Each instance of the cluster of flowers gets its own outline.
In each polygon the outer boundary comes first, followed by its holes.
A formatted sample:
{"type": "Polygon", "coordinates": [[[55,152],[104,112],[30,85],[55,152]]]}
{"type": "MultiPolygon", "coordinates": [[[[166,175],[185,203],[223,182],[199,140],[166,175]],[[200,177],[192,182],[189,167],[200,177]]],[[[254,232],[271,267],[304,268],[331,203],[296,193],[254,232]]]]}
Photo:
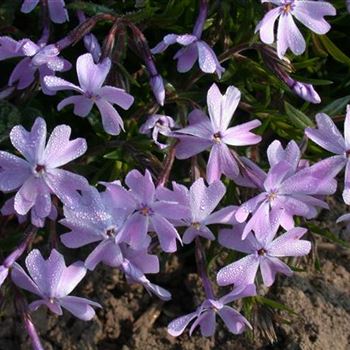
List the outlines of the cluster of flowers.
{"type": "MultiPolygon", "coordinates": [[[[16,214],[20,222],[24,222],[29,214],[32,225],[43,228],[46,218],[57,221],[58,211],[51,198],[56,195],[63,205],[63,217],[58,221],[70,231],[59,236],[62,244],[71,249],[96,244],[84,261],[78,261],[66,267],[63,255],[53,248],[47,261],[36,248],[25,259],[27,272],[16,262],[28,247],[28,237],[0,265],[0,287],[9,275],[16,285],[41,297],[29,305],[30,312],[45,304],[54,314],[61,315],[63,307],[82,320],[91,320],[99,303],[69,295],[86,274],[101,263],[122,271],[130,283],[139,283],[163,300],[169,300],[171,295],[167,290],[151,282],[145,275],[159,272],[159,258],[150,252],[159,243],[161,250],[167,253],[174,253],[180,245],[195,242],[198,259],[204,258],[200,239],[216,240],[210,226],[219,224],[227,226],[218,232],[218,243],[225,247],[248,255],[220,269],[217,274],[218,286],[234,286],[229,293],[217,298],[205,270],[200,271],[207,299],[193,312],[169,323],[168,330],[172,336],[179,336],[192,320],[191,333],[199,325],[203,336],[214,335],[217,312],[232,333],[238,334],[251,324],[229,304],[240,298],[256,295],[256,277],[259,266],[264,286],[273,285],[277,272],[289,276],[293,271],[279,258],[304,256],[310,252],[311,242],[301,239],[307,230],[301,227],[295,227],[294,216],[310,219],[316,217],[319,208],[329,208],[323,198],[337,191],[336,175],[346,166],[343,200],[350,205],[350,174],[348,156],[350,152],[350,106],[345,121],[345,139],[325,113],[316,115],[317,129],[306,128],[306,136],[335,155],[311,165],[303,158],[296,142],[291,140],[284,149],[277,139],[268,146],[267,155],[270,169],[266,172],[250,160],[240,156],[230,146],[247,146],[259,143],[262,138],[251,131],[261,125],[258,119],[230,127],[232,118],[241,98],[240,90],[231,85],[223,96],[215,83],[207,93],[208,116],[200,109],[193,110],[188,117],[188,126],[180,127],[169,115],[152,115],[140,129],[141,133],[151,133],[155,143],[162,149],[169,145],[158,142],[159,133],[176,142],[175,150],[177,159],[187,159],[209,150],[205,179],[198,177],[189,188],[173,181],[171,189],[155,183],[150,172],[129,171],[124,181],[100,182],[105,190],[97,191],[84,177],[60,168],[86,153],[87,145],[84,138],[70,140],[71,128],[66,125],[55,126],[46,144],[47,132],[45,120],[38,116],[29,132],[20,125],[10,131],[10,141],[23,158],[0,150],[0,190],[6,193],[16,192],[1,208],[2,215],[16,214]],[[221,180],[223,174],[237,185],[255,189],[257,195],[238,206],[223,207],[215,211],[227,191],[221,180]]],[[[0,37],[0,60],[12,57],[23,57],[10,76],[6,94],[29,87],[35,80],[38,71],[43,93],[52,94],[60,90],[72,90],[79,94],[67,97],[58,104],[58,110],[73,103],[75,116],[86,117],[95,104],[100,112],[104,129],[109,134],[117,136],[124,127],[122,119],[113,104],[127,111],[135,99],[124,90],[113,86],[103,85],[111,68],[111,60],[103,55],[96,38],[91,34],[85,35],[84,41],[89,52],[80,56],[76,63],[79,86],[55,76],[55,72],[63,72],[72,66],[60,56],[60,51],[68,44],[48,44],[48,36],[45,32],[37,44],[28,39],[16,41],[9,37],[0,37]]],[[[295,55],[305,52],[305,41],[294,23],[293,16],[317,34],[325,34],[330,28],[323,16],[336,14],[334,7],[326,1],[274,0],[276,7],[269,11],[257,26],[262,41],[271,45],[274,41],[274,25],[278,17],[277,54],[282,59],[289,47],[295,55]]],[[[208,1],[201,0],[199,15],[192,34],[169,34],[152,50],[153,54],[163,52],[169,45],[177,43],[184,46],[175,55],[178,72],[188,72],[198,59],[200,69],[206,73],[216,73],[220,79],[224,70],[211,47],[201,39],[208,8],[208,1]]],[[[297,82],[283,72],[283,79],[296,94],[311,102],[321,102],[312,85],[297,82]]],[[[57,24],[69,19],[63,1],[48,1],[50,18],[57,24]]],[[[149,63],[152,88],[159,103],[164,104],[165,93],[151,59],[149,63]]],[[[28,13],[37,5],[38,1],[24,1],[22,11],[28,13]]],[[[350,220],[349,213],[338,220],[350,220]]],[[[33,341],[35,347],[40,350],[40,344],[33,341]]],[[[80,13],[80,21],[85,21],[84,15],[80,13]]]]}

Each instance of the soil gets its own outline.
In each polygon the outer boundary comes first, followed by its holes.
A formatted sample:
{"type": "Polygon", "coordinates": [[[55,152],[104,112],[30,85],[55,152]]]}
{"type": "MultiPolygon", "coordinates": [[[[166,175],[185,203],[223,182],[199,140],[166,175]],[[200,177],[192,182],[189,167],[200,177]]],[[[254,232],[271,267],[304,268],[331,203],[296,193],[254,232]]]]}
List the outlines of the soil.
{"type": "MultiPolygon", "coordinates": [[[[61,317],[52,316],[43,307],[33,314],[33,318],[39,330],[45,349],[70,350],[173,350],[246,349],[323,350],[350,350],[350,251],[316,236],[317,248],[320,270],[315,268],[314,259],[309,259],[298,263],[305,271],[296,273],[290,278],[279,277],[271,291],[262,291],[267,297],[285,305],[296,313],[292,314],[282,311],[274,311],[262,306],[251,320],[255,330],[239,336],[231,335],[219,322],[215,338],[202,338],[197,330],[190,338],[187,331],[176,339],[167,334],[166,327],[171,320],[179,316],[192,311],[200,301],[202,292],[200,283],[189,258],[182,255],[173,255],[165,265],[167,273],[161,273],[152,280],[172,291],[173,301],[164,303],[151,296],[139,285],[128,285],[120,272],[101,266],[93,273],[88,276],[82,286],[77,289],[77,295],[86,297],[101,303],[103,309],[97,311],[97,317],[88,323],[76,319],[67,312],[61,317]]],[[[3,308],[0,321],[0,350],[14,350],[31,349],[27,337],[11,303],[3,308]]],[[[347,238],[343,227],[334,224],[335,218],[339,216],[338,210],[333,210],[322,216],[322,220],[315,223],[319,226],[328,226],[337,237],[347,238]]]]}

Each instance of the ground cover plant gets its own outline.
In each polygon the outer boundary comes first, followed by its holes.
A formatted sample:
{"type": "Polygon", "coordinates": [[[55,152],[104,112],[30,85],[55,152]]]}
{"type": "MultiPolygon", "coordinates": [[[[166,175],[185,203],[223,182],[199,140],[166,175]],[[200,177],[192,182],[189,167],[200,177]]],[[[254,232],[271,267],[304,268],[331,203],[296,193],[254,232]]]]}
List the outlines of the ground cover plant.
{"type": "MultiPolygon", "coordinates": [[[[348,1],[286,0],[197,0],[91,1],[35,0],[15,1],[5,0],[0,5],[0,83],[0,188],[2,195],[0,230],[0,284],[2,319],[4,323],[11,312],[21,319],[28,340],[34,349],[46,349],[46,335],[38,329],[35,315],[43,309],[59,317],[70,314],[81,322],[97,320],[108,307],[99,296],[97,284],[103,283],[101,271],[117,272],[128,285],[140,285],[156,302],[156,312],[151,327],[163,311],[170,338],[183,337],[185,332],[215,339],[223,329],[247,348],[258,330],[269,344],[276,341],[274,327],[287,322],[281,315],[297,316],[295,310],[270,297],[270,290],[279,295],[278,282],[313,269],[321,274],[323,266],[319,258],[318,241],[326,240],[347,253],[349,245],[346,225],[350,220],[346,207],[350,202],[350,53],[348,40],[350,10],[348,1]],[[185,271],[198,275],[201,288],[195,306],[176,295],[185,281],[180,279],[170,282],[174,258],[185,271]],[[342,237],[321,225],[326,222],[342,228],[345,232],[342,237]],[[87,296],[81,286],[92,278],[95,292],[87,296]],[[173,301],[183,313],[167,312],[166,305],[173,301]],[[326,220],[327,211],[333,211],[336,202],[338,217],[326,220]]],[[[103,343],[83,345],[93,348],[109,348],[103,343]]],[[[58,339],[53,348],[65,348],[58,339]]],[[[141,321],[137,327],[148,327],[141,321]]]]}

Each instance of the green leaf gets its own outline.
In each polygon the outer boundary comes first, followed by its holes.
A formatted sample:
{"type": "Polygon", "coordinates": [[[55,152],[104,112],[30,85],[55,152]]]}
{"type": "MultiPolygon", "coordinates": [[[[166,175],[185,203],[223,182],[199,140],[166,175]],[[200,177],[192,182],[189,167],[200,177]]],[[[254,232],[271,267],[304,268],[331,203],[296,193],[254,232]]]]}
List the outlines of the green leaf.
{"type": "Polygon", "coordinates": [[[319,37],[324,47],[331,56],[337,61],[341,63],[343,63],[349,66],[350,66],[350,58],[337,47],[326,35],[323,35],[319,37]]]}
{"type": "Polygon", "coordinates": [[[335,100],[321,110],[321,112],[325,113],[331,116],[333,116],[337,114],[343,113],[347,104],[350,102],[350,95],[343,97],[335,100]]]}
{"type": "Polygon", "coordinates": [[[21,118],[21,114],[17,107],[16,107],[12,104],[4,100],[0,100],[0,142],[2,142],[6,140],[9,136],[9,132],[12,127],[20,123],[21,118]]]}
{"type": "Polygon", "coordinates": [[[296,127],[301,129],[305,129],[307,127],[312,127],[315,125],[314,124],[309,117],[304,114],[304,113],[297,109],[287,102],[285,101],[284,103],[287,116],[291,123],[296,127]]]}
{"type": "Polygon", "coordinates": [[[285,305],[273,300],[266,297],[260,296],[255,296],[254,299],[259,303],[263,305],[265,305],[277,310],[286,311],[291,314],[297,315],[297,313],[293,310],[285,305]]]}
{"type": "Polygon", "coordinates": [[[306,224],[309,230],[314,233],[325,238],[331,242],[336,243],[344,247],[349,248],[350,248],[350,244],[347,242],[337,237],[336,235],[324,228],[321,228],[315,224],[311,223],[308,223],[306,224]]]}

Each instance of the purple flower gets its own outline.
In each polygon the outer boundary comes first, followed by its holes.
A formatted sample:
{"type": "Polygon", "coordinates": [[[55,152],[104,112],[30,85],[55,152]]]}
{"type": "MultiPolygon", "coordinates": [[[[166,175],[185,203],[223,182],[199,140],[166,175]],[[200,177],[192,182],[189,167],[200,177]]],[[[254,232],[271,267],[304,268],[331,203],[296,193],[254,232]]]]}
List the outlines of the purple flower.
{"type": "Polygon", "coordinates": [[[191,243],[197,236],[200,236],[210,240],[214,240],[215,236],[207,226],[213,224],[220,224],[231,223],[234,218],[235,211],[237,207],[233,206],[226,207],[220,210],[213,212],[223,197],[226,191],[224,184],[220,181],[214,182],[207,187],[201,177],[193,183],[189,190],[184,186],[173,183],[173,192],[163,187],[157,188],[157,198],[167,201],[174,200],[188,208],[188,215],[180,220],[175,220],[174,223],[177,226],[186,226],[188,227],[184,233],[183,242],[187,244],[191,243]]]}
{"type": "Polygon", "coordinates": [[[251,231],[243,241],[240,233],[233,229],[223,229],[219,235],[219,243],[223,246],[241,252],[249,254],[243,258],[224,267],[217,273],[217,282],[220,286],[224,286],[233,284],[236,286],[248,285],[254,283],[256,274],[259,267],[262,275],[263,282],[265,286],[271,286],[274,282],[277,271],[288,276],[292,275],[292,270],[278,258],[291,256],[295,257],[307,255],[311,249],[311,242],[299,239],[308,231],[306,229],[298,227],[291,229],[275,239],[276,234],[279,226],[279,221],[277,217],[276,220],[271,226],[268,222],[267,225],[259,225],[254,235],[251,231]]]}
{"type": "MultiPolygon", "coordinates": [[[[167,301],[171,299],[171,293],[159,286],[150,282],[145,275],[143,270],[147,270],[147,268],[151,267],[151,271],[148,271],[148,273],[153,272],[151,273],[159,272],[159,264],[158,259],[156,256],[145,254],[145,251],[138,251],[134,251],[131,257],[134,261],[132,262],[128,259],[126,257],[120,267],[124,273],[129,284],[130,283],[137,283],[143,285],[146,290],[150,293],[154,294],[162,300],[167,301]],[[158,268],[156,271],[154,270],[155,264],[155,260],[157,260],[158,268]],[[138,264],[135,264],[135,259],[137,259],[138,264]],[[148,261],[143,259],[144,257],[148,258],[148,261]],[[149,259],[152,257],[152,260],[149,259]]],[[[127,255],[126,253],[123,254],[127,255]]]]}
{"type": "Polygon", "coordinates": [[[112,192],[113,199],[115,203],[119,202],[121,207],[126,208],[130,214],[127,219],[121,230],[121,236],[120,240],[126,242],[134,249],[139,250],[147,246],[149,242],[149,237],[146,233],[152,231],[157,234],[162,250],[166,252],[172,252],[176,251],[176,240],[182,241],[175,227],[170,223],[169,219],[180,219],[186,215],[188,209],[174,201],[157,200],[155,187],[150,173],[147,169],[144,176],[138,170],[131,170],[125,178],[125,184],[129,187],[129,191],[117,184],[110,184],[104,183],[108,190],[112,192]]]}
{"type": "Polygon", "coordinates": [[[69,248],[77,248],[95,242],[100,242],[87,258],[84,265],[90,270],[94,270],[97,265],[101,262],[112,267],[118,267],[122,263],[123,259],[119,244],[119,232],[126,219],[127,211],[122,208],[116,208],[108,193],[99,193],[95,188],[91,187],[83,192],[81,198],[73,208],[64,206],[64,216],[66,217],[59,222],[71,230],[71,231],[60,236],[62,243],[69,248]]]}
{"type": "Polygon", "coordinates": [[[350,11],[350,0],[346,0],[346,4],[348,11],[349,13],[350,11]]]}
{"type": "MultiPolygon", "coordinates": [[[[99,43],[95,35],[91,33],[85,35],[83,39],[86,50],[91,53],[95,63],[99,63],[98,62],[101,56],[101,48],[99,43]]],[[[77,14],[79,21],[80,25],[82,23],[87,19],[84,13],[84,12],[79,10],[78,12],[77,10],[77,14]]]]}
{"type": "Polygon", "coordinates": [[[294,80],[289,76],[287,76],[284,80],[286,83],[294,93],[306,101],[311,103],[318,104],[321,102],[321,98],[315,90],[312,84],[309,84],[294,80]]]}
{"type": "Polygon", "coordinates": [[[24,252],[32,241],[32,240],[35,236],[38,230],[34,227],[30,227],[29,225],[29,229],[30,230],[25,233],[25,237],[22,242],[20,242],[17,246],[4,260],[4,261],[0,267],[0,288],[9,274],[10,269],[16,261],[24,252]]]}
{"type": "Polygon", "coordinates": [[[161,53],[166,50],[168,46],[177,43],[185,47],[177,52],[173,59],[178,59],[177,66],[177,70],[182,73],[187,72],[193,67],[198,58],[200,69],[206,73],[212,73],[216,72],[219,78],[224,70],[224,69],[220,64],[212,48],[205,42],[201,38],[202,33],[207,14],[207,1],[201,1],[200,12],[198,17],[192,34],[186,34],[182,35],[170,34],[166,35],[158,45],[151,50],[153,54],[161,53]]]}
{"type": "Polygon", "coordinates": [[[98,303],[79,297],[69,295],[77,285],[86,275],[86,269],[81,261],[76,262],[71,265],[66,267],[63,255],[53,249],[47,261],[43,258],[39,250],[33,249],[28,255],[25,261],[29,275],[16,263],[11,273],[11,277],[14,283],[19,287],[29,291],[41,297],[41,299],[33,302],[28,307],[33,311],[37,310],[40,306],[45,305],[54,313],[58,315],[62,315],[62,308],[66,309],[76,317],[82,320],[91,320],[95,314],[93,307],[101,307],[98,303]]]}
{"type": "Polygon", "coordinates": [[[261,193],[242,204],[238,209],[236,213],[236,218],[238,222],[244,222],[250,213],[253,213],[244,229],[242,238],[244,239],[251,230],[257,230],[263,221],[267,220],[272,222],[275,215],[283,208],[280,220],[281,225],[286,229],[291,229],[294,225],[293,215],[303,216],[308,219],[315,217],[317,213],[316,207],[329,209],[327,203],[318,198],[319,195],[327,195],[335,192],[337,184],[333,177],[341,170],[342,163],[334,157],[333,157],[300,170],[284,159],[272,164],[261,189],[261,193]]]}
{"type": "Polygon", "coordinates": [[[54,75],[56,71],[66,71],[71,68],[71,64],[66,60],[60,57],[59,58],[60,51],[54,44],[48,45],[45,43],[40,41],[36,44],[28,39],[24,39],[17,42],[9,37],[0,37],[0,60],[13,57],[27,56],[16,65],[8,81],[9,86],[16,86],[17,89],[24,89],[31,85],[35,80],[36,71],[39,71],[40,80],[42,89],[45,94],[52,95],[52,91],[47,90],[43,82],[43,78],[47,75],[54,75]]]}
{"type": "MultiPolygon", "coordinates": [[[[63,23],[69,19],[67,10],[65,8],[65,4],[64,0],[49,0],[47,2],[50,19],[55,23],[59,23],[57,24],[63,23]]],[[[25,13],[29,13],[36,7],[39,2],[39,0],[24,0],[21,8],[21,12],[25,13]]]]}
{"type": "Polygon", "coordinates": [[[111,184],[106,184],[107,188],[105,192],[99,193],[96,189],[92,187],[87,191],[82,193],[82,197],[78,205],[74,209],[66,207],[64,209],[65,218],[59,222],[70,228],[70,232],[61,235],[61,240],[66,247],[73,248],[77,248],[95,242],[100,242],[89,255],[85,261],[85,266],[90,270],[94,270],[97,265],[101,262],[109,266],[119,268],[126,276],[129,283],[140,283],[150,292],[155,294],[162,299],[169,300],[171,296],[165,289],[153,284],[146,278],[145,273],[159,273],[159,261],[157,256],[148,253],[148,248],[150,241],[149,237],[147,241],[146,246],[138,250],[136,250],[122,242],[122,236],[119,231],[124,224],[129,212],[123,206],[123,197],[119,197],[115,192],[120,190],[121,186],[119,182],[115,182],[111,184]]]}
{"type": "Polygon", "coordinates": [[[350,105],[347,105],[347,112],[344,125],[344,137],[343,137],[330,117],[323,113],[316,114],[317,129],[309,128],[305,128],[305,134],[313,141],[325,149],[337,155],[333,157],[339,161],[343,168],[345,166],[345,181],[344,185],[343,198],[346,204],[350,204],[350,162],[349,158],[350,152],[350,105]]]}
{"type": "Polygon", "coordinates": [[[113,105],[116,104],[125,110],[129,109],[135,99],[122,89],[111,86],[102,86],[111,68],[111,62],[109,58],[104,59],[101,63],[95,65],[92,54],[88,53],[78,57],[76,65],[77,73],[80,86],[75,85],[63,79],[53,76],[48,76],[43,79],[47,88],[52,91],[67,90],[73,90],[79,92],[82,96],[71,96],[66,98],[59,103],[57,109],[60,110],[69,104],[74,104],[74,114],[85,118],[90,112],[95,103],[101,114],[104,130],[111,135],[116,135],[120,133],[120,128],[124,129],[123,121],[113,105]]]}
{"type": "MultiPolygon", "coordinates": [[[[15,197],[12,197],[6,201],[1,209],[1,214],[5,216],[12,215],[16,215],[19,223],[24,223],[27,219],[27,215],[22,215],[17,213],[14,206],[15,204],[15,197]]],[[[44,227],[46,217],[40,217],[40,211],[38,212],[36,211],[36,207],[33,207],[30,213],[31,215],[31,222],[34,226],[39,227],[44,227]]],[[[55,221],[56,221],[57,217],[57,211],[56,207],[52,204],[51,209],[51,210],[48,216],[47,216],[50,220],[55,221]]]]}
{"type": "Polygon", "coordinates": [[[52,132],[52,133],[45,147],[47,133],[45,121],[41,118],[37,118],[30,132],[26,130],[20,125],[14,127],[10,133],[10,139],[14,147],[23,155],[25,159],[16,156],[4,151],[0,151],[0,190],[6,192],[11,192],[17,190],[14,200],[14,208],[17,213],[21,215],[26,215],[31,209],[35,211],[34,216],[43,219],[52,213],[51,193],[57,195],[64,204],[69,206],[74,204],[79,197],[77,190],[85,189],[88,185],[86,179],[81,176],[75,174],[58,168],[79,157],[86,152],[87,147],[84,139],[80,138],[73,140],[69,140],[71,132],[71,128],[66,125],[59,125],[52,132]]]}
{"type": "Polygon", "coordinates": [[[237,288],[233,291],[219,299],[207,299],[198,307],[196,311],[173,320],[168,326],[168,333],[173,336],[176,337],[182,334],[190,322],[195,319],[195,320],[190,329],[190,336],[199,324],[202,336],[208,337],[214,335],[216,327],[216,314],[218,314],[223,321],[230,332],[234,334],[240,334],[245,330],[246,326],[252,328],[249,322],[241,314],[231,307],[226,305],[226,304],[244,297],[256,295],[256,289],[254,284],[252,284],[241,288],[237,288]]]}
{"type": "Polygon", "coordinates": [[[207,96],[208,111],[210,119],[200,110],[193,110],[188,117],[190,125],[173,133],[180,141],[176,148],[176,155],[178,159],[184,159],[189,158],[209,148],[211,149],[207,167],[207,181],[211,183],[220,179],[222,173],[233,180],[239,173],[238,165],[231,152],[228,145],[237,146],[242,146],[255,144],[261,141],[261,137],[250,132],[250,130],[261,125],[260,121],[255,120],[238,125],[233,127],[229,127],[230,122],[240,100],[241,95],[239,90],[233,86],[229,87],[223,96],[216,85],[214,83],[209,90],[207,96]]]}
{"type": "Polygon", "coordinates": [[[23,52],[22,49],[23,44],[27,42],[28,39],[23,39],[19,41],[17,41],[7,36],[1,36],[0,39],[0,60],[4,60],[10,58],[23,56],[23,52]]]}
{"type": "Polygon", "coordinates": [[[175,123],[173,119],[169,116],[157,114],[148,117],[146,122],[140,127],[140,133],[145,134],[151,133],[155,144],[161,149],[167,148],[167,144],[163,144],[158,141],[158,135],[160,134],[168,137],[171,133],[171,128],[175,128],[175,123]]]}
{"type": "Polygon", "coordinates": [[[277,51],[280,58],[284,56],[288,48],[296,55],[302,54],[305,50],[306,46],[305,41],[294,21],[293,16],[304,25],[317,34],[324,35],[330,30],[330,26],[324,18],[324,16],[332,16],[336,15],[336,9],[329,3],[324,1],[296,0],[262,0],[262,2],[271,2],[278,6],[269,11],[258,24],[255,31],[260,31],[260,37],[263,42],[267,44],[272,44],[275,39],[274,32],[275,22],[279,17],[277,33],[277,51]]]}

